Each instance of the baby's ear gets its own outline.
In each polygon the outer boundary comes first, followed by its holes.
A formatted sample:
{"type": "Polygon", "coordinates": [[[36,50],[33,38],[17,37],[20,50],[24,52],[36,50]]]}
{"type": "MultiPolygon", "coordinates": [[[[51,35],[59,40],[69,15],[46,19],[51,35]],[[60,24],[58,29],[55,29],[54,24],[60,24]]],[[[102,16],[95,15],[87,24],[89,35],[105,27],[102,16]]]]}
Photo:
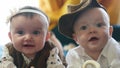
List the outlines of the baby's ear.
{"type": "Polygon", "coordinates": [[[12,40],[11,33],[12,32],[8,32],[8,36],[10,40],[12,40]]]}
{"type": "Polygon", "coordinates": [[[50,32],[48,31],[46,35],[46,41],[48,41],[50,37],[50,32]]]}
{"type": "Polygon", "coordinates": [[[109,32],[112,37],[113,30],[113,26],[110,26],[109,28],[109,32]]]}
{"type": "Polygon", "coordinates": [[[72,34],[72,39],[77,42],[77,39],[76,34],[72,34]]]}
{"type": "Polygon", "coordinates": [[[78,44],[79,44],[78,41],[77,36],[76,38],[76,34],[72,34],[72,39],[78,44]]]}

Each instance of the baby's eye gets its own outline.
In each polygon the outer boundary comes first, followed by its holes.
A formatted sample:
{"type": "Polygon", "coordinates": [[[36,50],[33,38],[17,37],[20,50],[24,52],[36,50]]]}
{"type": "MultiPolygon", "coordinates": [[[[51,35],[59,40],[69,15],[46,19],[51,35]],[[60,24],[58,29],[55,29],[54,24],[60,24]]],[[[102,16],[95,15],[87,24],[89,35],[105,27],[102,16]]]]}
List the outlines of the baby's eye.
{"type": "Polygon", "coordinates": [[[33,34],[38,35],[36,34],[40,34],[40,31],[33,31],[33,34]]]}
{"type": "Polygon", "coordinates": [[[98,27],[101,27],[105,24],[99,23],[95,25],[98,27]]]}
{"type": "Polygon", "coordinates": [[[87,26],[81,26],[80,29],[82,30],[86,30],[87,28],[87,26]]]}
{"type": "Polygon", "coordinates": [[[17,31],[18,34],[24,34],[24,31],[17,31]]]}

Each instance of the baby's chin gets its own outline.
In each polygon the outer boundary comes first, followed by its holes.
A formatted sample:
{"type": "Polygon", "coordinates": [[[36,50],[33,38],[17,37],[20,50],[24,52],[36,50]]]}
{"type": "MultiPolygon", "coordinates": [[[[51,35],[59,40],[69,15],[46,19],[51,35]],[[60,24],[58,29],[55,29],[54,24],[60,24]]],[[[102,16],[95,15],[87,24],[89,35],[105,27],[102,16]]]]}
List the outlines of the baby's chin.
{"type": "Polygon", "coordinates": [[[89,45],[87,49],[91,51],[102,51],[103,48],[99,45],[89,45]]]}

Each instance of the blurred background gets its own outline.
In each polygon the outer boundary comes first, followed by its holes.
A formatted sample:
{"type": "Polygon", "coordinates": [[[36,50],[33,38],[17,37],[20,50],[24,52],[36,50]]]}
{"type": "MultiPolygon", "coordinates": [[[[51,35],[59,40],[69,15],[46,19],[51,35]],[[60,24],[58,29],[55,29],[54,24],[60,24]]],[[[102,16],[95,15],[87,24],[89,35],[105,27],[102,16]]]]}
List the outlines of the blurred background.
{"type": "MultiPolygon", "coordinates": [[[[6,22],[7,17],[10,15],[10,11],[16,9],[18,9],[24,6],[34,6],[40,8],[42,10],[49,16],[50,20],[50,25],[49,30],[53,32],[66,51],[78,45],[72,40],[68,38],[67,38],[59,33],[58,30],[57,26],[58,22],[58,20],[60,17],[62,15],[66,13],[67,13],[67,5],[72,4],[72,5],[76,5],[76,4],[80,3],[81,0],[4,0],[0,2],[0,46],[4,46],[7,42],[11,42],[10,41],[7,35],[7,34],[9,30],[9,29],[5,22],[6,22]]],[[[120,3],[119,5],[120,1],[120,0],[97,0],[104,6],[105,6],[110,16],[110,24],[114,26],[114,30],[115,29],[113,33],[113,37],[119,42],[120,42],[120,3]]]]}

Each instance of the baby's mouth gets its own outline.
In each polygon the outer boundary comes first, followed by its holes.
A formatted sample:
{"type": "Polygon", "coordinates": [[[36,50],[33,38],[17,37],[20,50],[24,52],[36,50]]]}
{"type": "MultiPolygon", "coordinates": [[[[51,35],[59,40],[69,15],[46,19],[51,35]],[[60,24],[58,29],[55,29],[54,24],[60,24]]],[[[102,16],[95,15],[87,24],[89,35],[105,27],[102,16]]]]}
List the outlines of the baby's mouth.
{"type": "Polygon", "coordinates": [[[96,37],[92,37],[87,41],[96,41],[100,39],[96,37]]]}
{"type": "Polygon", "coordinates": [[[22,46],[26,47],[34,47],[34,45],[28,44],[26,44],[22,46]]]}

